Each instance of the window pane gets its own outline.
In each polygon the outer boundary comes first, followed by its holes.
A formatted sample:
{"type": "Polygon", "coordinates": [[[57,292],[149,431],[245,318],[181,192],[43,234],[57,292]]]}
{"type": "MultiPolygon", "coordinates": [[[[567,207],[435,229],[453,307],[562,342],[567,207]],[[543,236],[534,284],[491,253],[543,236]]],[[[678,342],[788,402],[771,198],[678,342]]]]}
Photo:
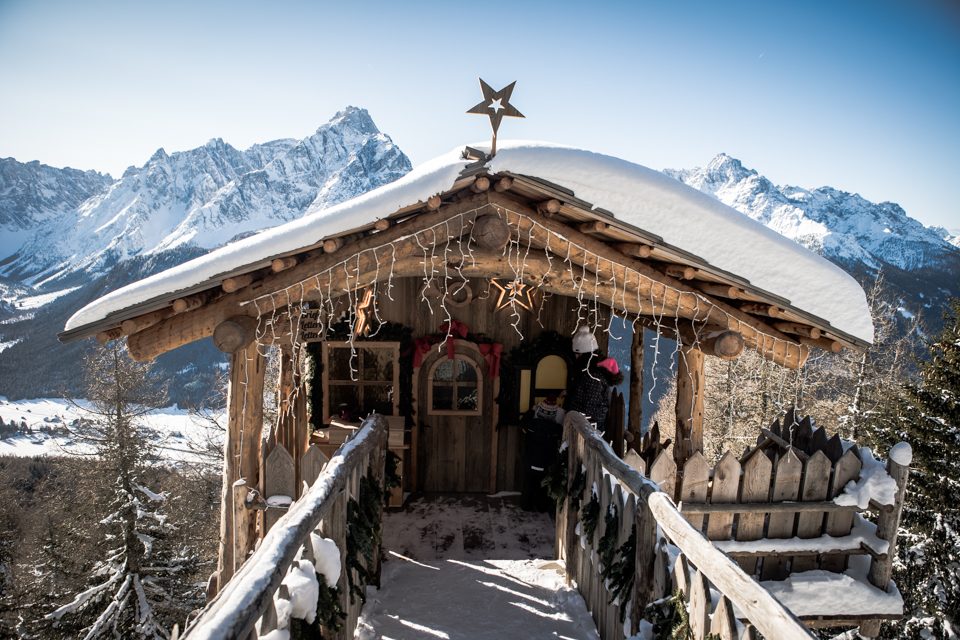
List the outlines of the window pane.
{"type": "Polygon", "coordinates": [[[457,410],[464,411],[476,411],[478,408],[478,389],[474,386],[458,386],[457,391],[457,410]]]}
{"type": "Polygon", "coordinates": [[[476,382],[477,378],[477,374],[476,370],[472,364],[465,360],[459,359],[455,361],[456,365],[457,381],[462,382],[476,382]]]}
{"type": "Polygon", "coordinates": [[[373,412],[383,415],[392,415],[393,411],[392,392],[392,385],[364,385],[363,412],[364,417],[373,412]]]}
{"type": "Polygon", "coordinates": [[[452,410],[453,394],[453,388],[450,386],[435,384],[433,387],[433,404],[432,408],[435,410],[452,410]]]}
{"type": "Polygon", "coordinates": [[[359,387],[352,385],[330,385],[330,400],[329,413],[332,418],[342,418],[348,420],[355,420],[360,418],[361,409],[359,399],[359,387]]]}
{"type": "Polygon", "coordinates": [[[374,348],[372,349],[362,349],[362,356],[363,361],[362,374],[362,378],[367,381],[390,381],[393,377],[393,350],[374,348]]]}
{"type": "Polygon", "coordinates": [[[438,364],[434,372],[434,380],[443,381],[453,381],[454,364],[460,361],[445,359],[438,364]]]}
{"type": "MultiPolygon", "coordinates": [[[[352,380],[350,364],[351,350],[348,348],[329,348],[329,356],[330,370],[329,375],[330,379],[339,380],[352,380]]],[[[355,360],[352,366],[356,367],[360,364],[355,360]]]]}

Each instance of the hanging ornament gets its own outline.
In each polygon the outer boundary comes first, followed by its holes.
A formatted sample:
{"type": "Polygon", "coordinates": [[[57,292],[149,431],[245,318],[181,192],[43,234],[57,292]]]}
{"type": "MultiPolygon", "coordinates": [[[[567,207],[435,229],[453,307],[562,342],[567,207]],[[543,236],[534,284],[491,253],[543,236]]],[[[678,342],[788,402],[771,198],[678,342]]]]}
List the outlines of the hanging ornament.
{"type": "Polygon", "coordinates": [[[374,288],[370,287],[365,290],[362,298],[359,301],[356,307],[355,314],[354,335],[361,336],[366,336],[369,332],[369,316],[374,306],[374,288]]]}
{"type": "Polygon", "coordinates": [[[508,308],[520,307],[528,311],[532,310],[534,305],[533,300],[533,287],[518,280],[503,282],[493,279],[491,283],[498,293],[498,298],[496,302],[496,310],[499,311],[508,308]]]}

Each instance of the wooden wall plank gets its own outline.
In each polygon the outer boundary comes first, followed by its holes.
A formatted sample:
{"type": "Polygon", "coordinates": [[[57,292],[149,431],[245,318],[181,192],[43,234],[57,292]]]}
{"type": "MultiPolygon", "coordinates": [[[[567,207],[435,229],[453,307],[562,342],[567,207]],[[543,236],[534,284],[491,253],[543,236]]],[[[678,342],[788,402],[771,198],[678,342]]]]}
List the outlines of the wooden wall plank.
{"type": "MultiPolygon", "coordinates": [[[[859,477],[862,464],[856,450],[851,448],[834,464],[833,475],[828,496],[831,499],[841,493],[848,482],[855,480],[859,477]]],[[[852,528],[854,517],[853,512],[834,512],[827,515],[825,529],[825,533],[832,536],[841,536],[849,534],[852,528]]],[[[830,571],[841,572],[845,570],[848,558],[845,554],[836,554],[823,557],[821,561],[821,568],[830,571]]]]}
{"type": "MultiPolygon", "coordinates": [[[[680,490],[681,502],[702,503],[707,502],[710,469],[701,452],[695,452],[686,462],[683,467],[682,486],[680,490]]],[[[686,516],[692,527],[702,532],[705,517],[698,514],[686,516]]]]}
{"type": "MultiPolygon", "coordinates": [[[[754,451],[746,460],[743,466],[743,476],[740,502],[745,503],[761,503],[768,502],[770,495],[771,487],[772,461],[761,451],[754,451]]],[[[751,514],[745,513],[738,516],[736,540],[756,540],[763,537],[765,514],[759,513],[751,514]]],[[[746,573],[753,575],[757,567],[757,557],[744,557],[737,560],[746,573]]]]}
{"type": "MultiPolygon", "coordinates": [[[[808,460],[805,465],[801,500],[806,502],[825,500],[829,492],[831,467],[830,461],[822,451],[817,451],[808,460]]],[[[803,512],[797,516],[797,536],[801,538],[812,538],[822,535],[825,514],[821,512],[803,512]]],[[[793,558],[791,572],[795,573],[815,569],[819,559],[815,556],[797,556],[793,558]]]]}
{"type": "MultiPolygon", "coordinates": [[[[771,497],[773,502],[796,501],[799,496],[802,473],[802,463],[792,447],[777,461],[771,497]]],[[[796,519],[795,513],[775,513],[770,515],[766,537],[771,538],[789,538],[793,536],[796,519]]],[[[782,580],[788,575],[788,558],[781,556],[768,556],[763,559],[761,574],[761,580],[782,580]]]]}
{"type": "MultiPolygon", "coordinates": [[[[710,496],[710,502],[714,504],[737,503],[741,478],[741,466],[738,459],[728,450],[714,468],[713,479],[710,496]]],[[[711,540],[727,540],[731,539],[734,517],[734,513],[711,513],[707,525],[707,538],[711,540]]]]}

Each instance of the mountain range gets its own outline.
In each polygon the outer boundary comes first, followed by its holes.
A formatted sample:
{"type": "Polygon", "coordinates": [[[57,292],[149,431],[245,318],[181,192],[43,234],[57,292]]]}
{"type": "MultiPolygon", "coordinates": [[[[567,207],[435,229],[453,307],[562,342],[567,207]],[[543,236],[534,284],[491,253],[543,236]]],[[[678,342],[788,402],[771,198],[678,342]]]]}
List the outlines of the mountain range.
{"type": "MultiPolygon", "coordinates": [[[[311,205],[331,206],[401,177],[412,168],[408,159],[387,135],[380,132],[366,110],[349,106],[304,139],[279,139],[240,150],[217,138],[198,148],[172,154],[159,148],[142,167],[129,167],[118,180],[101,173],[0,159],[0,393],[14,399],[78,393],[84,343],[58,344],[56,334],[77,308],[113,289],[202,254],[225,243],[301,216],[311,205]]],[[[960,294],[960,240],[955,232],[924,226],[894,203],[872,203],[858,195],[827,187],[812,189],[776,185],[736,159],[722,153],[702,167],[665,173],[718,199],[835,262],[866,283],[883,272],[891,294],[905,317],[921,312],[929,318],[938,318],[944,299],[960,294]]],[[[177,350],[157,360],[161,375],[182,380],[171,399],[182,403],[198,400],[209,390],[223,357],[206,341],[177,350]]]]}

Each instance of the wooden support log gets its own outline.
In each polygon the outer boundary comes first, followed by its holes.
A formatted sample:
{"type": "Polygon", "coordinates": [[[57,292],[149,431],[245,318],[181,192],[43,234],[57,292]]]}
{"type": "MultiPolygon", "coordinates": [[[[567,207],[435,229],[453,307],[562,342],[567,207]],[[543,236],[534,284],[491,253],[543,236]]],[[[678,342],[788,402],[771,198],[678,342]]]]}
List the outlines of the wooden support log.
{"type": "Polygon", "coordinates": [[[642,326],[636,326],[633,331],[631,350],[631,363],[629,381],[629,406],[628,427],[629,433],[634,436],[630,446],[639,453],[643,451],[640,438],[641,434],[642,407],[643,401],[643,377],[644,369],[643,336],[644,330],[642,326]]]}
{"type": "Polygon", "coordinates": [[[279,273],[295,267],[299,260],[294,256],[286,256],[288,257],[277,258],[271,261],[271,271],[274,273],[279,273]]]}
{"type": "Polygon", "coordinates": [[[510,240],[510,229],[506,222],[499,216],[491,214],[487,214],[481,216],[476,219],[472,233],[472,237],[481,248],[498,251],[503,249],[510,240]]]}
{"type": "Polygon", "coordinates": [[[650,257],[652,253],[652,247],[644,244],[630,243],[614,243],[612,247],[625,255],[635,258],[645,259],[650,257]]]}
{"type": "Polygon", "coordinates": [[[801,337],[799,340],[802,344],[834,353],[840,353],[843,347],[841,343],[828,337],[823,337],[816,339],[801,337]]]}
{"type": "Polygon", "coordinates": [[[668,276],[682,280],[692,280],[697,274],[697,270],[693,267],[681,265],[667,265],[662,269],[668,276]]]}
{"type": "Polygon", "coordinates": [[[594,221],[584,222],[577,225],[577,229],[582,233],[588,234],[595,233],[602,233],[608,230],[609,226],[605,221],[595,220],[594,221]]]}
{"type": "Polygon", "coordinates": [[[560,210],[562,205],[560,201],[556,199],[548,199],[537,204],[537,212],[544,216],[549,217],[556,215],[560,210]]]}
{"type": "Polygon", "coordinates": [[[815,340],[821,338],[821,331],[819,328],[792,322],[775,322],[771,324],[777,329],[785,333],[801,336],[815,340]]]}
{"type": "Polygon", "coordinates": [[[513,177],[505,176],[496,181],[494,185],[494,190],[499,193],[507,191],[511,189],[513,185],[513,177]]]}
{"type": "Polygon", "coordinates": [[[759,303],[744,303],[740,305],[740,310],[744,312],[757,315],[761,315],[773,318],[785,318],[786,316],[784,310],[774,305],[759,303]]]}
{"type": "Polygon", "coordinates": [[[743,290],[731,285],[725,285],[717,283],[705,282],[695,282],[694,285],[701,291],[712,296],[721,297],[735,300],[744,299],[745,293],[743,290]]]}
{"type": "Polygon", "coordinates": [[[387,218],[382,218],[375,221],[374,225],[375,231],[385,231],[393,225],[393,221],[387,218]]]}
{"type": "Polygon", "coordinates": [[[730,360],[738,358],[743,351],[745,342],[743,336],[739,333],[735,331],[726,330],[710,334],[703,340],[700,341],[699,346],[704,353],[718,357],[725,360],[730,360]]]}
{"type": "Polygon", "coordinates": [[[901,442],[891,449],[887,466],[887,472],[897,485],[897,490],[894,500],[894,508],[886,512],[881,512],[878,517],[877,534],[879,538],[890,542],[886,559],[873,561],[868,576],[869,581],[875,586],[886,591],[889,586],[893,568],[893,559],[896,555],[897,534],[903,509],[909,474],[909,465],[912,460],[912,451],[908,443],[901,442]]]}
{"type": "Polygon", "coordinates": [[[339,237],[337,238],[329,238],[324,241],[322,246],[325,253],[333,253],[340,249],[344,244],[344,239],[339,237]]]}
{"type": "Polygon", "coordinates": [[[121,323],[121,329],[126,336],[153,326],[168,318],[173,315],[173,311],[170,307],[151,312],[126,320],[121,323]]]}
{"type": "Polygon", "coordinates": [[[222,284],[222,288],[225,293],[232,293],[250,285],[254,279],[252,274],[244,274],[233,277],[230,277],[225,279],[222,284]]]}
{"type": "Polygon", "coordinates": [[[123,337],[124,333],[121,327],[115,327],[99,332],[96,336],[97,342],[102,345],[113,340],[123,337]]]}
{"type": "Polygon", "coordinates": [[[173,314],[179,314],[198,309],[208,302],[210,295],[206,292],[203,292],[176,299],[172,304],[173,314]]]}
{"type": "Polygon", "coordinates": [[[438,195],[431,195],[427,200],[426,206],[429,211],[435,211],[439,209],[442,204],[442,198],[438,195]]]}
{"type": "Polygon", "coordinates": [[[258,320],[249,316],[234,316],[220,323],[214,330],[213,339],[215,346],[221,351],[227,353],[235,353],[255,340],[258,320]]]}
{"type": "Polygon", "coordinates": [[[471,186],[471,190],[475,193],[481,193],[486,191],[490,188],[491,184],[489,177],[483,176],[478,176],[471,186]]]}
{"type": "Polygon", "coordinates": [[[682,467],[685,461],[695,452],[703,452],[703,424],[705,379],[704,374],[704,356],[701,350],[693,346],[683,345],[679,351],[677,373],[677,390],[675,411],[676,415],[676,434],[674,442],[674,452],[678,467],[682,467]]]}

